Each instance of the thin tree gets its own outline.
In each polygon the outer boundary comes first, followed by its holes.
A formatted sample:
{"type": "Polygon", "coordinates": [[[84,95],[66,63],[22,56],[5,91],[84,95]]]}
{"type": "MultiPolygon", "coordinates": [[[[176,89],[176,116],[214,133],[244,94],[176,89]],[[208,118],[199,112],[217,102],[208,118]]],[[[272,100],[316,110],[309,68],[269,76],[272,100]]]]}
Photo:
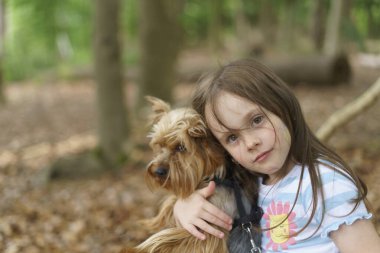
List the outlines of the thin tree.
{"type": "Polygon", "coordinates": [[[169,0],[139,0],[140,18],[139,25],[140,33],[141,69],[139,78],[140,92],[140,106],[143,102],[142,97],[146,95],[150,95],[158,97],[169,102],[172,101],[172,91],[175,79],[175,66],[177,61],[177,57],[182,45],[182,27],[180,19],[184,6],[184,0],[173,1],[169,0]]]}
{"type": "Polygon", "coordinates": [[[5,95],[4,92],[4,73],[3,69],[4,53],[4,46],[5,22],[5,4],[4,0],[0,0],[0,104],[4,104],[6,101],[5,95]]]}
{"type": "Polygon", "coordinates": [[[223,47],[222,32],[222,19],[223,5],[223,1],[217,0],[209,0],[208,3],[209,8],[208,23],[208,38],[209,46],[212,52],[218,54],[223,47]]]}
{"type": "Polygon", "coordinates": [[[324,54],[329,55],[334,55],[338,53],[340,41],[340,34],[341,36],[340,30],[342,21],[343,1],[341,0],[333,0],[329,2],[331,3],[331,5],[329,13],[327,26],[326,28],[326,32],[323,49],[324,54]]]}
{"type": "Polygon", "coordinates": [[[296,19],[295,19],[297,15],[296,11],[297,5],[297,0],[285,0],[281,9],[281,13],[282,19],[280,23],[279,24],[279,37],[278,41],[281,43],[279,45],[284,49],[286,50],[293,49],[295,43],[296,33],[296,19]]]}
{"type": "Polygon", "coordinates": [[[124,101],[122,69],[121,58],[121,48],[118,35],[119,31],[119,20],[120,0],[95,0],[95,18],[94,22],[95,30],[94,45],[95,67],[95,75],[97,91],[97,121],[99,142],[101,151],[104,157],[111,165],[116,166],[124,156],[123,145],[128,136],[127,116],[124,101]]]}
{"type": "Polygon", "coordinates": [[[370,0],[364,0],[359,3],[363,5],[367,15],[367,24],[368,34],[369,38],[379,38],[380,36],[379,22],[380,20],[376,14],[378,14],[379,7],[379,3],[378,1],[370,0]]]}
{"type": "Polygon", "coordinates": [[[325,1],[323,0],[316,0],[312,2],[312,6],[311,17],[312,17],[311,24],[311,37],[315,50],[319,52],[322,50],[323,46],[324,36],[325,26],[325,22],[324,22],[326,14],[326,10],[325,1]]]}
{"type": "Polygon", "coordinates": [[[275,8],[271,0],[256,0],[257,4],[260,8],[258,24],[260,29],[263,34],[264,37],[264,41],[269,44],[272,45],[276,42],[276,37],[277,29],[278,17],[276,14],[275,8]]]}

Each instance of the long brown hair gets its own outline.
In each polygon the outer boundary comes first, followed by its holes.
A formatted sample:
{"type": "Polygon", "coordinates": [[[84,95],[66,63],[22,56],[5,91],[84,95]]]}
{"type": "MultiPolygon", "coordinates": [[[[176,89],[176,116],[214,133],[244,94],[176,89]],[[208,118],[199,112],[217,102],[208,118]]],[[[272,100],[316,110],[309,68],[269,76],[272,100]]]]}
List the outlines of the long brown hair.
{"type": "MultiPolygon", "coordinates": [[[[230,93],[246,99],[275,114],[282,120],[289,130],[291,137],[291,144],[286,163],[288,163],[291,159],[302,166],[301,178],[298,187],[296,198],[290,213],[294,207],[298,197],[305,169],[307,169],[311,178],[313,197],[313,204],[311,216],[305,226],[295,234],[300,233],[309,225],[317,210],[318,198],[318,194],[322,196],[323,214],[325,213],[324,198],[321,179],[317,164],[326,161],[325,165],[350,179],[356,186],[358,190],[358,194],[354,200],[355,206],[351,212],[355,210],[361,200],[366,201],[367,187],[354,172],[343,160],[340,156],[319,141],[309,128],[304,118],[299,102],[289,87],[270,69],[256,61],[251,59],[245,59],[236,61],[222,67],[212,75],[205,78],[200,82],[196,89],[192,99],[192,107],[205,118],[205,108],[207,104],[211,105],[215,117],[218,119],[215,108],[217,95],[222,91],[230,93]],[[333,166],[329,165],[330,162],[333,166]]],[[[246,187],[252,183],[252,178],[243,176],[239,178],[241,184],[246,187]]],[[[283,177],[287,173],[284,169],[283,177]]],[[[245,173],[239,170],[238,174],[245,173]]],[[[255,189],[255,187],[248,190],[251,191],[255,189]]]]}

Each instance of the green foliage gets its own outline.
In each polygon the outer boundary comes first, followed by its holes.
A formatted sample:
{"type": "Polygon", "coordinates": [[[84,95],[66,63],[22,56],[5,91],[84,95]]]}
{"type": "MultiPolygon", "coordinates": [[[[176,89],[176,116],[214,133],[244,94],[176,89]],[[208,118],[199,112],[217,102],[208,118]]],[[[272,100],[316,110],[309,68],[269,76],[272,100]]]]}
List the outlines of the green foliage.
{"type": "Polygon", "coordinates": [[[353,17],[357,28],[359,33],[364,37],[380,39],[380,0],[365,0],[361,1],[355,1],[355,5],[353,9],[353,17]]]}
{"type": "Polygon", "coordinates": [[[23,79],[33,77],[36,72],[48,69],[53,69],[60,64],[65,63],[87,62],[90,56],[91,42],[91,6],[89,1],[83,0],[67,0],[63,1],[57,0],[12,0],[6,5],[7,21],[8,25],[5,42],[5,51],[6,59],[4,68],[6,79],[11,80],[23,79]]]}
{"type": "Polygon", "coordinates": [[[137,37],[138,37],[138,2],[135,0],[123,0],[124,8],[123,7],[122,18],[122,30],[127,37],[128,40],[132,40],[137,37]]]}
{"type": "MultiPolygon", "coordinates": [[[[92,65],[93,1],[89,0],[6,0],[6,9],[5,59],[4,64],[5,78],[10,81],[35,77],[39,73],[47,70],[57,72],[63,69],[67,72],[74,66],[92,65]]],[[[285,1],[271,0],[222,0],[222,33],[229,33],[234,35],[236,27],[235,23],[238,11],[243,14],[252,27],[260,28],[260,19],[263,15],[262,8],[264,1],[270,5],[274,14],[274,33],[279,31],[284,22],[292,22],[295,31],[294,35],[297,41],[307,38],[310,32],[312,1],[303,1],[289,0],[285,1]],[[288,6],[295,6],[290,12],[288,6]],[[289,20],[289,14],[294,18],[289,20]]],[[[351,1],[351,20],[344,21],[343,30],[343,36],[363,47],[367,38],[380,39],[380,0],[351,1]]],[[[209,1],[199,0],[187,0],[181,21],[184,29],[186,46],[198,46],[207,40],[211,12],[209,1]]],[[[122,8],[120,16],[121,20],[121,26],[120,37],[124,46],[123,62],[129,66],[137,64],[140,53],[138,49],[139,9],[139,0],[121,0],[122,8]]],[[[325,0],[326,6],[331,1],[325,0]]]]}
{"type": "Polygon", "coordinates": [[[207,34],[208,24],[207,25],[208,14],[207,1],[199,0],[191,0],[186,3],[184,14],[182,20],[187,41],[189,44],[193,44],[198,41],[203,40],[207,38],[207,34]]]}
{"type": "Polygon", "coordinates": [[[139,15],[138,17],[139,10],[138,1],[134,0],[122,0],[123,8],[121,14],[121,30],[120,34],[122,35],[123,56],[122,59],[123,63],[127,65],[127,69],[129,65],[130,66],[136,65],[138,61],[140,55],[138,51],[138,44],[139,30],[138,32],[139,24],[139,15]]]}

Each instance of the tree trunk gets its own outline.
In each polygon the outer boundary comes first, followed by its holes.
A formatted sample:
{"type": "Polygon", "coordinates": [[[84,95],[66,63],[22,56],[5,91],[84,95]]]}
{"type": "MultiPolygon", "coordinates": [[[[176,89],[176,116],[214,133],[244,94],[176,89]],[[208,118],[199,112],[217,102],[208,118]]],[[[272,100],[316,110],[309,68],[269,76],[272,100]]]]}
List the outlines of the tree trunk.
{"type": "Polygon", "coordinates": [[[4,87],[4,72],[3,68],[4,56],[4,44],[5,38],[4,40],[5,28],[5,4],[4,0],[0,0],[0,104],[5,104],[6,100],[4,92],[5,88],[4,87]]]}
{"type": "Polygon", "coordinates": [[[223,46],[222,37],[222,16],[223,2],[219,0],[209,0],[209,13],[208,18],[209,16],[208,23],[208,36],[209,46],[212,52],[219,53],[223,46]]]}
{"type": "MultiPolygon", "coordinates": [[[[262,30],[258,27],[253,28],[246,14],[245,15],[245,10],[247,7],[244,0],[237,0],[234,5],[233,14],[235,17],[236,43],[235,47],[237,48],[236,55],[249,55],[258,57],[262,55],[264,50],[264,46],[267,42],[264,39],[264,35],[262,30]]],[[[261,4],[256,0],[255,4],[261,4]]]]}
{"type": "MultiPolygon", "coordinates": [[[[346,55],[326,56],[321,55],[297,56],[293,55],[290,57],[260,59],[260,61],[270,68],[280,77],[290,85],[304,84],[317,85],[333,85],[343,83],[348,84],[351,79],[352,72],[350,63],[346,55]]],[[[205,73],[214,71],[217,66],[213,66],[209,64],[201,64],[190,68],[182,69],[179,72],[179,77],[182,82],[196,82],[205,73]]]]}
{"type": "Polygon", "coordinates": [[[296,26],[295,18],[297,14],[296,11],[297,4],[297,0],[286,0],[281,14],[282,17],[279,26],[279,38],[276,40],[280,42],[279,43],[278,45],[285,50],[292,50],[294,46],[295,42],[295,38],[296,26]]]}
{"type": "Polygon", "coordinates": [[[338,50],[339,48],[340,43],[341,27],[342,16],[343,4],[343,0],[332,0],[328,18],[327,28],[325,37],[324,46],[323,50],[325,55],[334,55],[340,53],[338,50]]]}
{"type": "Polygon", "coordinates": [[[123,152],[123,143],[126,139],[128,134],[125,105],[124,100],[120,42],[118,37],[119,29],[119,22],[120,0],[96,0],[95,13],[95,33],[94,44],[95,66],[95,76],[97,87],[97,118],[99,142],[102,154],[106,160],[113,166],[117,166],[125,155],[123,152]]]}
{"type": "Polygon", "coordinates": [[[182,30],[180,22],[180,16],[184,7],[184,1],[180,0],[175,1],[167,0],[140,0],[140,21],[139,25],[140,31],[141,67],[139,82],[140,87],[139,104],[141,105],[146,102],[141,98],[146,95],[156,96],[168,102],[172,102],[172,91],[174,83],[175,67],[177,56],[181,47],[182,35],[182,30]]]}
{"type": "Polygon", "coordinates": [[[312,17],[311,26],[311,35],[315,50],[319,53],[321,51],[323,47],[325,24],[324,22],[326,14],[326,8],[324,4],[325,0],[314,0],[313,3],[312,17]]]}
{"type": "Polygon", "coordinates": [[[343,83],[349,83],[351,76],[351,68],[347,57],[343,55],[329,56],[316,55],[312,56],[293,56],[290,58],[264,60],[263,63],[275,71],[275,73],[290,85],[294,85],[302,83],[304,84],[323,85],[331,85],[343,83]]]}
{"type": "Polygon", "coordinates": [[[376,8],[376,3],[372,0],[365,0],[364,3],[367,15],[367,19],[368,37],[371,38],[379,38],[380,36],[379,26],[377,22],[375,20],[375,13],[374,8],[376,8]]]}
{"type": "Polygon", "coordinates": [[[259,4],[260,4],[259,21],[260,30],[261,30],[264,36],[264,41],[265,41],[272,45],[275,44],[276,40],[277,25],[278,19],[271,1],[269,0],[258,0],[259,4]]]}

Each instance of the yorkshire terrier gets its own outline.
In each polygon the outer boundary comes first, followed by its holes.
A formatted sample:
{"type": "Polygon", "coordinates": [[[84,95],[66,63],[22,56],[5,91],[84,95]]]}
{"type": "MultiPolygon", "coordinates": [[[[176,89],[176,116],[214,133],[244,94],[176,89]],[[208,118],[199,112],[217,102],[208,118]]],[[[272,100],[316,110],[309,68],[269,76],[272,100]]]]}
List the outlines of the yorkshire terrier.
{"type": "Polygon", "coordinates": [[[252,208],[250,217],[255,216],[252,220],[242,216],[250,205],[245,194],[240,194],[240,189],[234,181],[225,180],[228,173],[223,153],[219,151],[207,137],[208,133],[206,126],[200,115],[194,110],[190,108],[182,108],[171,110],[170,105],[157,98],[147,97],[148,101],[152,104],[153,113],[152,118],[153,126],[149,136],[151,140],[149,144],[154,154],[153,160],[148,164],[146,174],[146,181],[150,189],[164,188],[172,193],[163,204],[158,215],[144,224],[151,230],[162,229],[134,248],[123,249],[122,253],[221,253],[260,252],[261,237],[258,226],[262,214],[259,209],[252,208]],[[177,226],[173,214],[173,206],[178,198],[185,198],[189,196],[195,191],[206,186],[210,180],[214,180],[218,183],[215,192],[208,200],[230,216],[242,220],[230,231],[222,230],[225,235],[223,239],[207,234],[205,240],[199,240],[183,228],[177,226]],[[236,207],[238,203],[239,209],[244,208],[243,212],[236,207]]]}

